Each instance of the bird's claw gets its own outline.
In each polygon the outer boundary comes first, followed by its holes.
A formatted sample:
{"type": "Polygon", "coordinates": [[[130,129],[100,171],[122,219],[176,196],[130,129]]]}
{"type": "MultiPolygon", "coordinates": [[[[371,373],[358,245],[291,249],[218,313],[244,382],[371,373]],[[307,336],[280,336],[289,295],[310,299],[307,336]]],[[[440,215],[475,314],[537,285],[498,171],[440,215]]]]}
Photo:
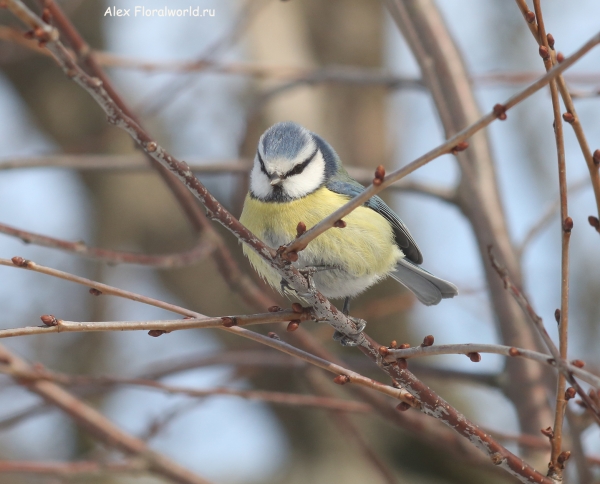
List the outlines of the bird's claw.
{"type": "Polygon", "coordinates": [[[358,346],[359,342],[357,342],[361,339],[362,333],[366,326],[366,321],[358,318],[348,317],[356,326],[356,332],[352,336],[348,335],[336,330],[333,335],[333,339],[338,342],[343,346],[347,347],[351,347],[358,346]]]}

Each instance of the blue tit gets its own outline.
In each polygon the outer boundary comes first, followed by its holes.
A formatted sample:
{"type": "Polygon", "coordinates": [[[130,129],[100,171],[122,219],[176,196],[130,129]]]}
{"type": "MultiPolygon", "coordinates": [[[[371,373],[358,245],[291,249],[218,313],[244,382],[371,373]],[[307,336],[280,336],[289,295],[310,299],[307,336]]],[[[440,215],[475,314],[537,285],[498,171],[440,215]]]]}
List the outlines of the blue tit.
{"type": "MultiPolygon", "coordinates": [[[[298,223],[303,222],[309,229],[365,189],[361,184],[349,176],[333,148],[319,136],[292,122],[282,122],[270,127],[260,138],[250,177],[250,189],[246,197],[240,221],[259,238],[274,249],[294,241],[298,223]]],[[[419,266],[423,260],[421,252],[407,228],[397,215],[379,197],[375,196],[343,218],[347,225],[343,228],[331,228],[312,241],[300,252],[294,265],[300,269],[314,268],[313,279],[316,288],[329,299],[346,298],[344,307],[347,315],[350,299],[389,275],[410,290],[424,305],[436,305],[444,298],[451,298],[458,294],[456,286],[431,274],[419,266]]],[[[274,288],[283,291],[280,275],[247,245],[242,249],[257,272],[274,288]]]]}

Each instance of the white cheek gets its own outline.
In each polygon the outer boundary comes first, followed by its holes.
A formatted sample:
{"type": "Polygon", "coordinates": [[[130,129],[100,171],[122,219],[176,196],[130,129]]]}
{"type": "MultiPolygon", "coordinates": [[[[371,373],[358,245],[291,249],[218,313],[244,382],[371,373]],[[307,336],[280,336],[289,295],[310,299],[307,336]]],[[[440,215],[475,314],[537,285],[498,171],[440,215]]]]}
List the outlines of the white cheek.
{"type": "Polygon", "coordinates": [[[255,160],[252,171],[251,170],[250,188],[252,192],[256,197],[264,199],[270,195],[272,191],[270,181],[266,175],[262,171],[260,167],[258,162],[255,160]]]}
{"type": "Polygon", "coordinates": [[[309,165],[304,170],[302,173],[291,177],[285,180],[282,185],[285,192],[292,198],[301,198],[314,191],[321,186],[324,180],[325,168],[325,162],[319,150],[309,165]]]}

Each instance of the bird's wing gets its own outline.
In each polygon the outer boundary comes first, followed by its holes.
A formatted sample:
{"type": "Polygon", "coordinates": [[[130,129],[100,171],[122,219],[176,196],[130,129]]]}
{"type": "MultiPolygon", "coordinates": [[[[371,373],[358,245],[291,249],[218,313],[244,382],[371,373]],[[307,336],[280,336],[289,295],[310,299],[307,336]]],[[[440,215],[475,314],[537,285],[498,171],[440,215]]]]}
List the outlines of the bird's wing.
{"type": "MultiPolygon", "coordinates": [[[[365,203],[364,205],[378,213],[388,220],[393,227],[396,244],[401,248],[407,259],[417,264],[421,264],[423,260],[421,252],[416,242],[405,225],[394,211],[378,196],[374,196],[365,203]]],[[[341,168],[336,176],[331,178],[326,184],[327,188],[336,193],[353,197],[363,192],[365,189],[360,183],[353,179],[341,168]]]]}

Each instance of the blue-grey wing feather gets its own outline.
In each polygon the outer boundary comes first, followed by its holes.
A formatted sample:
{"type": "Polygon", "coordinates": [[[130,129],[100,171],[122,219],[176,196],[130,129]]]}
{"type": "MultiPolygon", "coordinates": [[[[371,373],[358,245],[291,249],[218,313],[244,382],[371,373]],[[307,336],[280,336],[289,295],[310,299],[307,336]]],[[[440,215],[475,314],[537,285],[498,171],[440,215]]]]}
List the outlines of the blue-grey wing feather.
{"type": "MultiPolygon", "coordinates": [[[[389,221],[393,228],[397,245],[401,248],[407,259],[417,264],[421,264],[423,260],[421,252],[416,242],[405,225],[398,216],[381,198],[374,196],[365,203],[364,205],[380,214],[389,221]]],[[[328,189],[337,193],[353,197],[363,192],[365,189],[360,183],[350,177],[342,168],[336,175],[329,179],[326,185],[328,189]]]]}

